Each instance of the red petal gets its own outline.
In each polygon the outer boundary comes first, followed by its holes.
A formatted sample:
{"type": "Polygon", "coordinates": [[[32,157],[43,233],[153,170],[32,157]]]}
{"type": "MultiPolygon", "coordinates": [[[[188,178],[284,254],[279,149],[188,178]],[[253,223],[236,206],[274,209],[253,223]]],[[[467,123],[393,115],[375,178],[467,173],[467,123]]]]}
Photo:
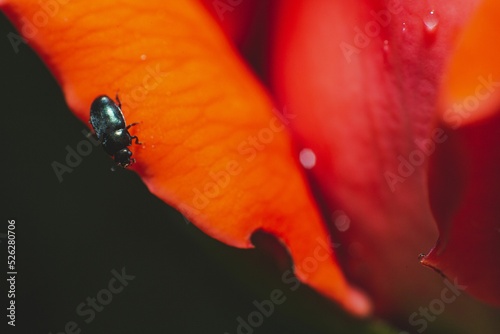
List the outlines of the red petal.
{"type": "Polygon", "coordinates": [[[326,202],[326,214],[331,217],[331,227],[341,244],[339,251],[349,277],[367,289],[374,298],[380,313],[399,313],[405,317],[415,306],[422,305],[440,291],[435,275],[421,267],[416,256],[430,247],[437,237],[434,219],[429,205],[426,169],[427,158],[437,146],[446,139],[444,132],[433,128],[440,82],[448,56],[453,48],[457,32],[463,25],[474,4],[466,1],[434,1],[434,8],[424,1],[407,2],[403,5],[398,1],[366,1],[360,2],[319,0],[307,1],[283,2],[283,17],[280,21],[275,63],[275,83],[282,99],[301,120],[292,124],[299,149],[308,148],[315,152],[317,160],[311,173],[326,202]],[[342,223],[351,221],[347,232],[338,232],[335,222],[340,213],[342,223]],[[403,296],[412,293],[411,301],[403,296]]]}
{"type": "MultiPolygon", "coordinates": [[[[356,314],[365,314],[370,310],[366,298],[347,284],[328,245],[328,236],[300,171],[296,166],[287,132],[272,111],[273,107],[268,97],[238,58],[218,27],[197,1],[124,1],[102,0],[72,1],[60,6],[44,23],[36,26],[36,32],[31,37],[22,22],[27,18],[35,22],[42,11],[35,0],[13,1],[2,0],[3,9],[49,66],[62,86],[69,105],[82,120],[88,121],[90,102],[99,94],[113,95],[119,90],[127,122],[141,122],[132,130],[144,144],[132,147],[137,162],[133,167],[141,176],[152,192],[168,203],[177,208],[206,233],[228,244],[239,247],[251,247],[250,236],[256,229],[262,229],[275,235],[286,244],[297,267],[296,273],[299,278],[337,301],[356,314]],[[309,265],[312,258],[315,264],[313,270],[309,265]]],[[[282,117],[287,122],[293,121],[286,114],[282,117]]]]}
{"type": "MultiPolygon", "coordinates": [[[[462,196],[458,201],[459,209],[450,216],[444,217],[440,222],[440,238],[435,248],[423,259],[422,263],[437,269],[450,277],[457,277],[461,285],[467,286],[466,291],[492,304],[500,306],[500,289],[498,285],[500,281],[500,178],[500,153],[497,146],[500,141],[500,112],[494,118],[475,124],[466,126],[456,131],[453,135],[460,144],[459,149],[454,152],[458,160],[465,168],[463,175],[459,174],[439,184],[440,187],[447,187],[458,184],[463,184],[463,189],[458,193],[462,196]]],[[[455,166],[449,164],[435,177],[439,180],[443,180],[442,176],[449,173],[455,166]]],[[[442,195],[449,195],[448,191],[442,195]]]]}
{"type": "Polygon", "coordinates": [[[467,285],[467,291],[477,297],[494,305],[500,305],[500,288],[497,284],[500,280],[500,210],[498,205],[500,196],[500,154],[496,146],[500,138],[500,117],[497,112],[500,101],[499,83],[500,73],[500,49],[497,43],[492,43],[496,38],[500,5],[497,1],[486,0],[481,2],[460,38],[458,46],[454,53],[445,79],[441,97],[443,118],[450,126],[450,136],[458,142],[455,146],[446,144],[443,150],[449,159],[437,156],[437,169],[431,184],[435,187],[434,206],[439,216],[440,237],[437,245],[422,262],[442,272],[449,277],[457,277],[463,285],[467,285]]]}

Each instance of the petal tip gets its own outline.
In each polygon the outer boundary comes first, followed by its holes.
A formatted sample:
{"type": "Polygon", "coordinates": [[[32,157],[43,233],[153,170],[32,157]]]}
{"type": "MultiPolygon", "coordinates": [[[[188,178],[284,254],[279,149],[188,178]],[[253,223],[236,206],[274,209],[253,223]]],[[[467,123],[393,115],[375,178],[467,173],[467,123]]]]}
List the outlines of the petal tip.
{"type": "Polygon", "coordinates": [[[353,314],[360,317],[366,317],[372,314],[373,308],[372,303],[365,293],[355,288],[351,288],[348,292],[347,300],[350,302],[346,305],[343,306],[353,314]]]}

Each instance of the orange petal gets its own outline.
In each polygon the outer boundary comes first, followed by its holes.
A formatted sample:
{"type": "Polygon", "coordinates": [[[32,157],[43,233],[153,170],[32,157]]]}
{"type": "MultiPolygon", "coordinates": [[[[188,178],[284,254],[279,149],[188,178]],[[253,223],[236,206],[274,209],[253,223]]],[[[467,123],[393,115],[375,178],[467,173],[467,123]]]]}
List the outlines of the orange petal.
{"type": "Polygon", "coordinates": [[[249,31],[251,22],[255,15],[258,6],[263,0],[243,1],[234,1],[230,2],[222,0],[198,0],[204,5],[206,9],[213,17],[229,38],[237,43],[241,42],[245,38],[249,31]]]}
{"type": "MultiPolygon", "coordinates": [[[[2,0],[0,4],[6,13],[50,68],[63,88],[68,104],[78,117],[85,121],[89,120],[89,107],[94,97],[100,94],[114,95],[118,90],[123,104],[123,112],[128,123],[140,122],[130,131],[143,142],[142,146],[131,146],[137,162],[134,167],[152,192],[169,204],[177,208],[206,233],[230,245],[251,248],[250,237],[256,229],[262,229],[275,235],[286,244],[297,267],[296,272],[299,278],[337,301],[356,314],[367,314],[369,306],[365,297],[347,284],[329,246],[319,260],[320,247],[328,244],[327,234],[301,173],[295,164],[288,135],[284,127],[273,113],[270,99],[237,58],[220,29],[197,1],[169,1],[159,0],[141,1],[125,0],[65,1],[47,14],[36,0],[12,1],[2,0]]],[[[280,117],[286,122],[301,122],[285,114],[280,117]]]]}
{"type": "Polygon", "coordinates": [[[498,111],[498,105],[500,105],[500,45],[498,41],[498,30],[500,26],[498,19],[500,15],[500,2],[493,0],[483,0],[479,4],[472,17],[460,36],[459,42],[451,60],[444,82],[441,103],[441,111],[443,119],[454,129],[489,116],[498,111]]]}

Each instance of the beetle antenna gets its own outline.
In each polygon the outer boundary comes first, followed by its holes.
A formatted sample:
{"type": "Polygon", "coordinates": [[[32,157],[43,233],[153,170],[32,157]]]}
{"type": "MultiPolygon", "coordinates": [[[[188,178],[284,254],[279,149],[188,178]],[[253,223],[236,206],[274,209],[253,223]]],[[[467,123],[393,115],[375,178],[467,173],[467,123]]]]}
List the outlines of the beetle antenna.
{"type": "Polygon", "coordinates": [[[122,107],[121,100],[120,102],[119,95],[119,90],[117,90],[115,97],[115,98],[117,102],[118,107],[121,109],[122,107]]]}

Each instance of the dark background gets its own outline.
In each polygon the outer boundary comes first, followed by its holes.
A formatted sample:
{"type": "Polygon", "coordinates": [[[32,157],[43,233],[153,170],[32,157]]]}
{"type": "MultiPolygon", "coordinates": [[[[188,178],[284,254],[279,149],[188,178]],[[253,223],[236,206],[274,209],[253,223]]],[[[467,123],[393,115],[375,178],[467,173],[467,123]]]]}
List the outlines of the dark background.
{"type": "MultiPolygon", "coordinates": [[[[62,184],[58,180],[51,165],[55,160],[64,164],[67,144],[74,149],[84,137],[80,132],[88,127],[77,119],[66,106],[61,90],[43,64],[27,45],[21,44],[16,54],[6,35],[15,30],[0,13],[0,39],[1,195],[1,214],[0,233],[7,233],[7,219],[16,219],[16,326],[6,333],[63,333],[67,321],[75,321],[83,333],[237,333],[237,316],[245,318],[255,309],[251,301],[267,299],[274,288],[283,290],[287,299],[260,327],[254,329],[254,333],[386,333],[382,328],[353,319],[305,286],[293,292],[280,279],[283,268],[262,249],[240,250],[226,246],[200,232],[194,225],[186,223],[182,216],[150,193],[135,173],[121,169],[111,173],[112,161],[99,146],[71,172],[64,174],[62,184]],[[119,272],[124,268],[134,279],[88,324],[76,312],[76,306],[108,286],[113,268],[119,272]]],[[[7,271],[6,239],[0,238],[2,253],[0,260],[2,327],[6,324],[7,288],[5,276],[7,271]]]]}

